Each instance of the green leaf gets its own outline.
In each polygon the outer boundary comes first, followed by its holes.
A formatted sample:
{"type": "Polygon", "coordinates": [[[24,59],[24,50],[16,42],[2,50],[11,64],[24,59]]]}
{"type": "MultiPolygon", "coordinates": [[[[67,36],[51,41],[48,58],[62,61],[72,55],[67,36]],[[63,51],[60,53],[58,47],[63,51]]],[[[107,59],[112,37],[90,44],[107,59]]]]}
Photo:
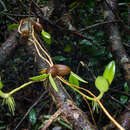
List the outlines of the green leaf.
{"type": "Polygon", "coordinates": [[[1,76],[0,79],[0,89],[4,88],[3,87],[3,84],[1,80],[1,76]]]}
{"type": "Polygon", "coordinates": [[[43,75],[36,76],[29,78],[30,80],[35,81],[43,80],[47,78],[48,76],[48,74],[41,74],[43,75]]]}
{"type": "Polygon", "coordinates": [[[8,30],[13,30],[13,29],[18,27],[18,24],[12,24],[8,26],[8,30]]]}
{"type": "Polygon", "coordinates": [[[71,130],[73,130],[71,126],[65,122],[63,121],[59,118],[56,120],[58,122],[63,126],[71,130]]]}
{"type": "Polygon", "coordinates": [[[71,75],[73,75],[73,77],[74,77],[80,81],[85,83],[89,83],[83,79],[73,72],[71,70],[71,75]]]}
{"type": "Polygon", "coordinates": [[[52,86],[55,90],[57,93],[58,91],[58,89],[53,79],[51,74],[49,72],[49,80],[52,86]]]}
{"type": "Polygon", "coordinates": [[[128,101],[128,97],[124,95],[121,95],[120,98],[121,103],[124,104],[128,101]]]}
{"type": "Polygon", "coordinates": [[[57,56],[53,57],[53,60],[58,61],[65,61],[67,59],[65,57],[61,56],[57,56]]]}
{"type": "Polygon", "coordinates": [[[32,109],[29,114],[29,120],[32,124],[33,126],[36,122],[37,118],[36,117],[36,113],[34,109],[32,109]]]}
{"type": "Polygon", "coordinates": [[[79,86],[79,82],[77,78],[76,78],[70,73],[69,79],[69,83],[74,85],[79,86]]]}
{"type": "Polygon", "coordinates": [[[64,51],[67,52],[71,52],[72,49],[70,45],[68,43],[66,46],[65,44],[64,51]]]}
{"type": "Polygon", "coordinates": [[[104,73],[103,72],[103,77],[107,79],[110,85],[114,77],[115,73],[115,61],[111,61],[106,67],[104,73]]]}
{"type": "Polygon", "coordinates": [[[74,8],[74,6],[75,6],[79,3],[76,1],[74,2],[72,2],[69,6],[70,10],[72,8],[74,8]]]}
{"type": "Polygon", "coordinates": [[[6,129],[6,126],[0,126],[0,130],[2,130],[6,129]]]}
{"type": "Polygon", "coordinates": [[[98,76],[95,81],[95,85],[97,89],[101,92],[103,92],[103,93],[108,91],[109,87],[109,84],[107,80],[102,76],[98,76]]]}
{"type": "Polygon", "coordinates": [[[127,3],[118,3],[119,6],[123,6],[128,4],[127,3]]]}
{"type": "Polygon", "coordinates": [[[43,30],[42,29],[41,35],[42,33],[43,38],[48,45],[52,44],[51,43],[51,35],[43,30]]]}
{"type": "Polygon", "coordinates": [[[129,88],[127,82],[124,83],[124,88],[125,92],[129,93],[127,92],[129,92],[129,88]]]}

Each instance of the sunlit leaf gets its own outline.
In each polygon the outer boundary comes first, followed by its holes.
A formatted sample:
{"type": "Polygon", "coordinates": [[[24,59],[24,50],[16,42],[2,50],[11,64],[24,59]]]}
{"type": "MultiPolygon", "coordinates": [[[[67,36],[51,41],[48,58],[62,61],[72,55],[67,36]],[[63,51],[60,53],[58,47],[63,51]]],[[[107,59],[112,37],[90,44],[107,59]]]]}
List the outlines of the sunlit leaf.
{"type": "Polygon", "coordinates": [[[1,76],[0,79],[0,89],[4,88],[3,87],[3,84],[1,80],[1,76]]]}
{"type": "Polygon", "coordinates": [[[43,38],[48,45],[52,44],[51,43],[51,35],[43,30],[42,29],[41,35],[42,33],[43,38]]]}
{"type": "Polygon", "coordinates": [[[35,76],[28,79],[35,81],[42,80],[43,80],[47,78],[48,76],[48,74],[44,74],[43,75],[35,76]]]}
{"type": "Polygon", "coordinates": [[[70,73],[69,79],[69,83],[74,85],[79,86],[79,82],[77,78],[76,78],[70,73]]]}
{"type": "Polygon", "coordinates": [[[110,85],[114,77],[115,73],[115,61],[111,61],[107,66],[105,69],[104,74],[103,72],[103,77],[107,79],[110,85]]]}
{"type": "Polygon", "coordinates": [[[29,120],[32,124],[33,126],[35,124],[37,119],[35,110],[33,109],[32,109],[29,114],[29,120]]]}
{"type": "Polygon", "coordinates": [[[12,24],[8,26],[8,30],[11,30],[18,27],[18,24],[12,24]]]}
{"type": "Polygon", "coordinates": [[[49,74],[49,80],[52,86],[55,90],[57,93],[58,91],[58,89],[56,85],[54,80],[53,79],[51,74],[49,74]]]}
{"type": "Polygon", "coordinates": [[[85,83],[89,83],[83,79],[73,72],[71,70],[71,75],[73,75],[73,77],[74,77],[80,81],[85,83]]]}
{"type": "Polygon", "coordinates": [[[95,81],[95,85],[97,89],[101,92],[103,92],[103,93],[108,91],[109,87],[109,84],[107,80],[102,76],[98,76],[95,81]]]}

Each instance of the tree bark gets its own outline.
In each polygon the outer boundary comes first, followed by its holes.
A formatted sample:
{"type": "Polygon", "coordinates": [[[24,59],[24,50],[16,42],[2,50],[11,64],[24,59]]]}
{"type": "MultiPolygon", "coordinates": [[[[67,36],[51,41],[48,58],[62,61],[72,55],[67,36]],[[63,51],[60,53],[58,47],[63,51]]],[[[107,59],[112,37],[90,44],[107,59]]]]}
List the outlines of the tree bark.
{"type": "MultiPolygon", "coordinates": [[[[49,89],[50,95],[52,95],[54,101],[56,105],[60,108],[62,108],[62,114],[73,126],[75,130],[95,130],[96,128],[90,123],[86,114],[77,107],[74,104],[71,98],[65,89],[62,84],[59,80],[60,79],[55,78],[55,82],[57,86],[58,90],[58,92],[55,91],[49,82],[44,82],[44,84],[48,84],[47,85],[46,89],[49,89]]],[[[43,60],[41,59],[37,53],[36,49],[33,43],[29,41],[25,41],[19,40],[22,42],[20,42],[21,44],[25,43],[24,45],[26,49],[28,52],[29,53],[34,56],[35,60],[36,65],[37,64],[39,71],[43,70],[44,69],[49,67],[47,63],[43,60]]],[[[27,29],[28,24],[26,22],[26,26],[25,23],[23,27],[21,27],[21,31],[27,29]]],[[[41,41],[37,34],[35,32],[35,35],[39,41],[41,41]]],[[[45,57],[46,57],[44,53],[42,52],[41,51],[41,55],[45,57]]],[[[42,42],[39,43],[43,46],[44,43],[42,42]]],[[[32,38],[31,36],[28,38],[32,38]]]]}
{"type": "Polygon", "coordinates": [[[9,57],[10,57],[18,45],[18,43],[16,39],[17,39],[17,34],[18,34],[16,30],[14,30],[16,31],[12,33],[10,37],[9,35],[9,38],[1,45],[0,50],[0,65],[3,65],[5,62],[8,56],[9,57]]]}
{"type": "MultiPolygon", "coordinates": [[[[119,33],[118,24],[116,23],[111,23],[108,25],[106,25],[106,29],[105,30],[107,34],[107,38],[108,37],[111,49],[111,51],[113,55],[114,56],[116,61],[119,65],[120,67],[123,71],[125,80],[127,81],[129,88],[130,86],[130,59],[127,54],[124,47],[123,47],[120,34],[119,33]]],[[[116,20],[115,16],[109,6],[114,9],[115,10],[117,10],[117,1],[115,0],[109,0],[109,3],[104,2],[103,5],[104,10],[103,11],[104,17],[106,22],[107,21],[116,20]],[[108,6],[108,4],[109,4],[111,5],[108,6]]]]}

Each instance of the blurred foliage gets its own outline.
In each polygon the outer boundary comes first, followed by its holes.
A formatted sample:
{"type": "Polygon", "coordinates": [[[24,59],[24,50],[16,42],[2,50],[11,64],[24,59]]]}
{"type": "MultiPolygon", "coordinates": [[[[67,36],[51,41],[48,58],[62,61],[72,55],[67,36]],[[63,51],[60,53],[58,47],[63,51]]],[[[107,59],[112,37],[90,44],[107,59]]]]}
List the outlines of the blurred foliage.
{"type": "MultiPolygon", "coordinates": [[[[92,39],[95,44],[89,41],[79,37],[66,32],[58,32],[58,30],[51,36],[52,40],[51,39],[52,44],[50,44],[48,48],[55,63],[65,64],[71,67],[73,72],[74,72],[89,82],[87,86],[89,90],[98,95],[98,93],[94,86],[94,78],[102,74],[104,70],[106,65],[113,59],[113,57],[110,51],[109,44],[105,33],[104,32],[104,26],[101,26],[82,32],[82,34],[92,39]],[[87,67],[81,65],[79,61],[83,61],[87,66],[87,67]]],[[[0,76],[2,77],[2,81],[5,87],[4,88],[5,91],[8,91],[22,84],[27,81],[30,76],[36,75],[36,67],[33,63],[34,61],[24,50],[19,48],[15,53],[12,59],[9,59],[5,64],[0,67],[0,76]]],[[[101,3],[93,0],[87,0],[78,1],[78,0],[67,5],[69,10],[71,10],[69,13],[73,25],[78,31],[84,28],[97,23],[103,22],[104,20],[101,9],[101,3]]],[[[4,3],[7,10],[0,6],[0,46],[7,38],[10,32],[7,30],[10,25],[17,24],[7,16],[13,17],[17,22],[22,18],[26,17],[28,14],[28,6],[30,2],[29,0],[21,0],[23,1],[15,0],[3,0],[4,3]],[[20,18],[19,15],[26,15],[20,18]]],[[[111,115],[118,109],[122,110],[123,106],[111,100],[108,96],[109,94],[118,99],[121,103],[125,105],[128,101],[128,97],[122,94],[116,93],[112,94],[111,89],[103,98],[103,103],[106,108],[111,111],[111,115]],[[107,102],[104,101],[107,100],[107,102]]],[[[130,90],[127,90],[127,86],[122,77],[121,71],[118,66],[116,69],[115,80],[111,83],[111,88],[122,91],[128,93],[130,90]]],[[[129,0],[118,0],[118,12],[122,20],[128,25],[128,8],[129,0]]],[[[0,113],[5,113],[3,116],[0,114],[0,129],[5,129],[5,127],[15,119],[5,108],[7,107],[0,106],[0,113]]],[[[84,102],[81,96],[68,88],[67,87],[67,91],[71,93],[70,94],[74,100],[77,106],[84,110],[85,112],[88,111],[88,107],[84,102]]],[[[129,55],[130,55],[130,46],[128,36],[126,32],[122,28],[122,26],[119,26],[122,39],[122,41],[129,55]]],[[[31,119],[33,118],[38,120],[35,124],[34,129],[38,129],[41,124],[41,120],[35,117],[35,112],[31,112],[29,118],[31,119]]],[[[104,115],[96,115],[94,112],[96,120],[97,119],[102,116],[102,120],[98,123],[103,125],[107,120],[104,115]]],[[[37,0],[38,4],[44,7],[48,0],[37,0]]],[[[19,112],[16,116],[14,123],[16,125],[21,118],[21,117],[19,112]]],[[[48,109],[46,104],[46,109],[44,109],[44,113],[48,112],[49,106],[48,109]]],[[[0,98],[0,104],[3,102],[0,98]]],[[[80,83],[84,88],[84,84],[80,83]]],[[[53,15],[51,19],[53,22],[53,15]]],[[[99,113],[102,113],[101,109],[99,113]]],[[[47,41],[49,45],[50,42],[47,41]]],[[[78,82],[75,84],[80,84],[78,82]]],[[[13,98],[18,98],[17,96],[13,98]]],[[[48,34],[50,34],[48,30],[48,34]]],[[[17,101],[16,104],[17,107],[17,101]]]]}

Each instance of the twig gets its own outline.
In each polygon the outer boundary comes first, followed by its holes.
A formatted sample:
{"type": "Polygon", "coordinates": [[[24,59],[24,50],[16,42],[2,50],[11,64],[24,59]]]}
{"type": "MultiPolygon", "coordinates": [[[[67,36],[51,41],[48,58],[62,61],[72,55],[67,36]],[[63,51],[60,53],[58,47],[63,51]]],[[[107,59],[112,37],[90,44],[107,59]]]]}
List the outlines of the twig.
{"type": "MultiPolygon", "coordinates": [[[[18,14],[13,14],[2,12],[1,11],[2,14],[10,16],[19,17],[27,17],[30,16],[28,15],[24,14],[26,15],[18,14]]],[[[34,17],[34,15],[30,15],[31,16],[29,17],[34,17]]]]}
{"type": "Polygon", "coordinates": [[[96,123],[94,118],[93,113],[88,101],[84,96],[83,98],[87,104],[91,115],[92,120],[95,126],[96,126],[96,123]]]}
{"type": "Polygon", "coordinates": [[[97,23],[82,29],[79,31],[77,32],[81,32],[89,30],[98,26],[101,26],[105,24],[114,23],[121,22],[119,20],[115,20],[113,21],[106,21],[108,22],[97,23]]]}
{"type": "Polygon", "coordinates": [[[45,92],[41,94],[41,95],[35,102],[28,110],[24,116],[17,125],[14,130],[17,130],[18,128],[27,116],[32,109],[34,107],[38,104],[40,100],[44,97],[47,92],[46,90],[45,92]]]}
{"type": "Polygon", "coordinates": [[[113,96],[109,95],[110,98],[114,101],[126,108],[128,110],[130,110],[130,108],[125,105],[115,98],[113,96]]]}
{"type": "Polygon", "coordinates": [[[107,5],[111,10],[115,16],[120,22],[123,26],[126,31],[130,34],[130,32],[129,25],[128,27],[120,17],[118,13],[114,10],[109,0],[109,4],[107,0],[105,0],[105,2],[107,5]]]}
{"type": "Polygon", "coordinates": [[[51,124],[62,112],[60,108],[49,118],[49,119],[47,123],[46,123],[44,127],[43,126],[41,130],[46,130],[51,124]]]}
{"type": "Polygon", "coordinates": [[[96,76],[94,74],[89,68],[87,64],[82,61],[80,61],[80,64],[84,67],[85,67],[86,70],[89,71],[92,76],[93,80],[96,80],[96,76]]]}
{"type": "Polygon", "coordinates": [[[119,90],[110,88],[110,91],[113,92],[119,93],[127,96],[130,97],[130,94],[119,90]]]}
{"type": "Polygon", "coordinates": [[[6,15],[7,18],[16,23],[17,23],[19,22],[12,17],[7,14],[1,13],[5,15],[6,15]]]}
{"type": "Polygon", "coordinates": [[[7,8],[2,0],[0,0],[0,4],[3,6],[4,10],[7,10],[7,8]]]}
{"type": "Polygon", "coordinates": [[[90,38],[89,38],[77,31],[67,30],[68,31],[75,35],[80,36],[78,37],[83,38],[89,41],[94,45],[97,45],[97,43],[96,43],[90,38]]]}

